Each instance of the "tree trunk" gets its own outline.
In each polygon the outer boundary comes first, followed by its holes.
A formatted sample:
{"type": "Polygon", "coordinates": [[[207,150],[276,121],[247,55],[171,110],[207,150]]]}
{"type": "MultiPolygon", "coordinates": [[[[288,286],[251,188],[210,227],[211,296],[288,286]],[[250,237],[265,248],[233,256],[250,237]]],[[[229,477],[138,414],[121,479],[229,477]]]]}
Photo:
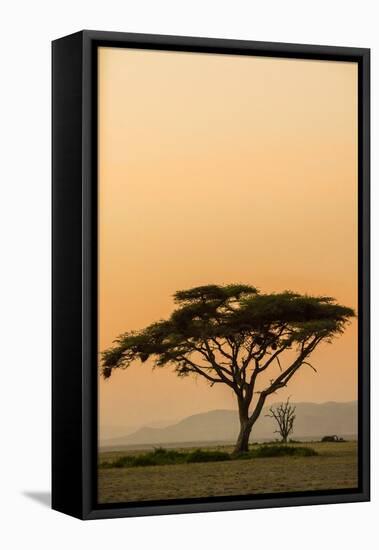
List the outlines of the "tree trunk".
{"type": "Polygon", "coordinates": [[[241,453],[248,452],[249,439],[252,429],[262,410],[266,397],[265,393],[262,391],[253,413],[249,417],[249,411],[252,395],[252,388],[251,391],[244,399],[240,396],[238,397],[238,401],[240,425],[240,431],[233,451],[233,455],[237,455],[241,453]]]}
{"type": "Polygon", "coordinates": [[[252,429],[253,423],[249,417],[249,399],[244,399],[241,397],[239,397],[238,402],[239,413],[240,427],[240,431],[233,451],[233,455],[237,455],[241,453],[248,452],[249,437],[252,429]]]}
{"type": "Polygon", "coordinates": [[[241,453],[248,452],[249,437],[251,433],[252,427],[252,423],[248,422],[241,422],[239,434],[233,452],[234,455],[237,455],[241,453]]]}

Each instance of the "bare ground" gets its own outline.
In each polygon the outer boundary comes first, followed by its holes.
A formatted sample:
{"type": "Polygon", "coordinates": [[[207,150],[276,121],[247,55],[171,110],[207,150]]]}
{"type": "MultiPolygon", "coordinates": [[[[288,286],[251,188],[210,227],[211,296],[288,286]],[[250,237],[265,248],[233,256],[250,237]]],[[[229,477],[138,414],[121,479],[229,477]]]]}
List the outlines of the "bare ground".
{"type": "MultiPolygon", "coordinates": [[[[206,497],[288,492],[330,489],[353,488],[358,486],[357,443],[353,441],[341,443],[301,443],[301,446],[313,447],[320,455],[312,457],[281,457],[219,462],[124,468],[99,469],[99,503],[107,503],[206,497]]],[[[100,461],[116,459],[127,452],[107,452],[100,455],[100,461]]],[[[221,450],[232,450],[227,447],[217,447],[221,450]]]]}

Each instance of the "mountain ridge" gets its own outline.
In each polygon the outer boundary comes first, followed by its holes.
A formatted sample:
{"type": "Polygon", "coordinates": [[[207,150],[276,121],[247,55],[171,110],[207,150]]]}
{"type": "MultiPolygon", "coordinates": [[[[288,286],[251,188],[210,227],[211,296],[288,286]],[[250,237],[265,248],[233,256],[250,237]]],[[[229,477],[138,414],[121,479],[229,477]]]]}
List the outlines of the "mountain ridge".
{"type": "MultiPolygon", "coordinates": [[[[163,428],[144,426],[132,433],[125,436],[101,440],[101,447],[110,447],[142,444],[146,445],[169,444],[194,441],[198,442],[215,441],[234,441],[238,433],[238,414],[236,410],[230,409],[216,409],[206,412],[193,414],[163,428]]],[[[303,402],[293,403],[296,407],[296,417],[292,437],[319,437],[332,434],[347,435],[355,435],[357,431],[357,401],[342,402],[328,401],[323,403],[303,402]]],[[[276,427],[274,420],[266,416],[270,407],[265,407],[253,428],[251,441],[270,438],[275,440],[278,436],[274,431],[276,427]]]]}

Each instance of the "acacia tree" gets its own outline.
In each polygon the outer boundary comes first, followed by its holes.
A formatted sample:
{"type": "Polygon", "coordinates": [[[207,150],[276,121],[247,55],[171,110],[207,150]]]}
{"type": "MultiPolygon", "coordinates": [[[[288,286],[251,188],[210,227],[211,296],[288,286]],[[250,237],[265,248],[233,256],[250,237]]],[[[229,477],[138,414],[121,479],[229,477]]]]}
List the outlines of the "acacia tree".
{"type": "Polygon", "coordinates": [[[342,333],[347,322],[355,314],[352,309],[337,304],[333,298],[302,295],[288,291],[272,294],[261,294],[254,286],[236,284],[223,286],[209,285],[176,292],[174,298],[177,308],[167,320],[158,321],[139,331],[128,332],[119,336],[112,347],[102,353],[102,376],[108,379],[114,370],[127,368],[136,360],[144,362],[151,358],[155,367],[173,366],[178,376],[199,375],[211,384],[225,384],[234,392],[238,405],[240,429],[234,450],[235,454],[247,451],[251,431],[261,412],[267,397],[286,385],[300,368],[311,365],[307,360],[316,347],[323,341],[331,342],[336,335],[342,333]],[[273,373],[270,380],[258,389],[257,382],[265,371],[273,373]]]}
{"type": "Polygon", "coordinates": [[[287,443],[288,437],[292,432],[294,423],[296,417],[295,413],[296,407],[289,404],[289,397],[286,402],[279,405],[275,407],[271,406],[269,410],[270,414],[265,415],[272,418],[274,418],[278,426],[278,430],[275,430],[274,433],[279,433],[282,439],[282,443],[287,443]]]}

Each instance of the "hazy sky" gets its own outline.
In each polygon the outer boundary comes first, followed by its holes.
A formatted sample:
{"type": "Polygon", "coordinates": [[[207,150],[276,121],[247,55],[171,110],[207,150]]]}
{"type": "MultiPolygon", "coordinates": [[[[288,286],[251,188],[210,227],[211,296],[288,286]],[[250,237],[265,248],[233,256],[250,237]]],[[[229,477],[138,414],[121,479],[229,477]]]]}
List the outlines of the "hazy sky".
{"type": "MultiPolygon", "coordinates": [[[[99,55],[99,349],[105,350],[120,333],[141,327],[168,316],[173,308],[172,294],[177,290],[210,283],[223,284],[239,282],[255,285],[264,292],[288,290],[334,296],[341,304],[357,308],[357,65],[352,63],[100,48],[99,55]]],[[[227,387],[209,387],[203,379],[178,379],[168,368],[152,371],[148,363],[137,363],[124,371],[115,372],[107,382],[100,381],[99,404],[100,426],[134,426],[161,419],[176,420],[187,415],[216,408],[236,408],[234,397],[227,387]]],[[[274,397],[276,401],[291,395],[293,401],[353,400],[357,397],[357,329],[355,320],[344,335],[332,345],[323,345],[312,357],[318,373],[306,368],[296,374],[288,389],[274,397]]],[[[111,428],[102,429],[102,437],[113,434],[111,428]]]]}

